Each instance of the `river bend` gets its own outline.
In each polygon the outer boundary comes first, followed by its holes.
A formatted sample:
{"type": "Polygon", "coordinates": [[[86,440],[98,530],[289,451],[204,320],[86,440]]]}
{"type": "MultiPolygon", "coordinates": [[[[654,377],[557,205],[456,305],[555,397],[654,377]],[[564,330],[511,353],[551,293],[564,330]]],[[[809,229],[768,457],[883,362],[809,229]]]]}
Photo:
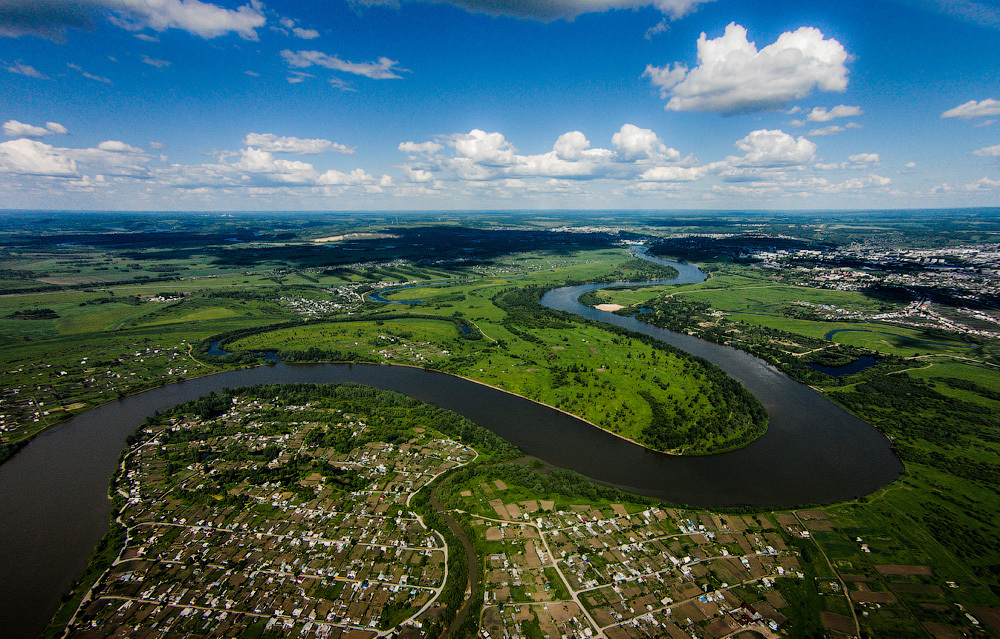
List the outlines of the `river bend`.
{"type": "MultiPolygon", "coordinates": [[[[221,389],[265,383],[311,383],[356,382],[398,392],[460,413],[543,460],[633,492],[683,504],[702,506],[788,506],[845,500],[871,492],[899,477],[902,468],[887,439],[871,426],[838,407],[817,392],[794,381],[765,362],[740,351],[660,329],[637,320],[599,311],[576,302],[581,293],[614,284],[560,288],[546,293],[542,304],[651,336],[713,362],[746,386],[765,406],[771,419],[767,433],[740,451],[705,457],[675,457],[647,450],[560,411],[466,379],[411,367],[349,364],[275,365],[227,372],[168,385],[100,406],[38,436],[0,469],[0,626],[10,639],[37,637],[58,606],[59,597],[82,571],[112,516],[106,490],[127,436],[152,414],[221,389]]],[[[678,279],[647,284],[687,283],[704,280],[704,274],[692,266],[668,262],[681,272],[678,279]]]]}

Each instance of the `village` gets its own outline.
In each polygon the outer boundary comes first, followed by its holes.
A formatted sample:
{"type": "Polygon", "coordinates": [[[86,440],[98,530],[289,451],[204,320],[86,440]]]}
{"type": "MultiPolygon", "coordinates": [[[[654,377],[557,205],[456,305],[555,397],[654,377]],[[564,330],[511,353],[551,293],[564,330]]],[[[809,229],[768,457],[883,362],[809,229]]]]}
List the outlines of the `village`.
{"type": "Polygon", "coordinates": [[[116,561],[79,608],[69,636],[145,636],[149,633],[178,635],[190,632],[211,636],[256,636],[273,629],[288,637],[372,637],[402,626],[417,627],[442,612],[437,600],[447,578],[447,546],[408,506],[412,496],[441,473],[474,460],[477,453],[458,442],[427,436],[417,427],[410,442],[391,444],[366,437],[370,426],[360,417],[310,405],[282,407],[279,421],[261,416],[274,413],[269,403],[240,397],[222,416],[205,420],[191,414],[144,428],[124,459],[116,489],[120,522],[128,538],[116,561]],[[243,477],[233,489],[219,492],[221,478],[243,477]],[[370,441],[343,453],[342,440],[370,441]]]}
{"type": "MultiPolygon", "coordinates": [[[[489,546],[482,624],[483,636],[491,639],[530,637],[540,630],[542,636],[632,638],[669,636],[678,639],[694,637],[721,638],[749,629],[770,637],[788,620],[779,610],[789,605],[774,587],[776,577],[803,578],[796,552],[786,545],[776,527],[767,517],[692,513],[654,506],[641,510],[621,504],[572,506],[569,510],[552,511],[553,502],[533,500],[504,504],[502,497],[488,501],[497,517],[473,517],[473,524],[489,546]]],[[[507,486],[499,480],[478,489],[501,497],[507,486]]],[[[786,530],[800,537],[810,534],[799,524],[786,530]]]]}

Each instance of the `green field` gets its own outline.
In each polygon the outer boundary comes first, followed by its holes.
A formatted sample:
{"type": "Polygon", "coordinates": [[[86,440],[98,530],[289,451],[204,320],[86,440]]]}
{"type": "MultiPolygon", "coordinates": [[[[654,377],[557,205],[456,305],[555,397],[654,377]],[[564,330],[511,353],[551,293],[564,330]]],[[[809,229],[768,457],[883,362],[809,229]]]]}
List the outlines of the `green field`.
{"type": "MultiPolygon", "coordinates": [[[[730,433],[709,434],[675,448],[678,452],[703,452],[724,450],[747,431],[736,414],[722,414],[710,400],[709,383],[686,357],[671,354],[594,326],[574,324],[570,338],[563,327],[532,329],[533,341],[527,341],[504,323],[507,314],[490,300],[501,290],[551,282],[551,271],[514,281],[488,280],[463,284],[407,289],[390,296],[426,302],[417,306],[383,305],[383,313],[413,312],[439,314],[442,320],[414,319],[377,320],[325,322],[261,333],[226,344],[230,350],[303,350],[314,348],[350,353],[374,361],[428,365],[508,390],[575,414],[605,429],[636,441],[643,441],[643,432],[653,417],[653,403],[680,408],[689,416],[678,430],[686,432],[696,423],[718,418],[734,425],[730,433]],[[477,340],[464,339],[452,318],[456,315],[471,323],[484,336],[477,340]]],[[[602,274],[588,264],[567,269],[573,278],[602,274]]],[[[604,255],[621,260],[621,252],[604,255]]]]}

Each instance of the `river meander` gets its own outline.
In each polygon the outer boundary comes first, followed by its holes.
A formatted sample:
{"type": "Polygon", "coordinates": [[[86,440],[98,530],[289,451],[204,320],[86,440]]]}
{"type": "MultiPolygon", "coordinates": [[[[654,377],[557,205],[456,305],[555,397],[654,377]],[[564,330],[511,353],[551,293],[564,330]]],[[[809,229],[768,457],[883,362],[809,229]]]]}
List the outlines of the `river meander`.
{"type": "MultiPolygon", "coordinates": [[[[771,420],[766,434],[739,451],[708,457],[675,457],[651,451],[606,432],[565,413],[469,380],[416,368],[386,365],[332,364],[276,365],[226,372],[161,387],[95,408],[41,435],[0,468],[0,625],[6,638],[36,637],[44,628],[73,579],[81,573],[98,540],[107,529],[111,511],[106,491],[127,436],[150,415],[223,388],[266,383],[312,383],[355,382],[396,391],[458,412],[551,464],[575,470],[596,480],[667,501],[704,507],[749,505],[779,507],[844,500],[869,493],[897,478],[903,469],[886,438],[868,424],[835,405],[815,391],[788,378],[768,364],[745,353],[580,305],[576,300],[584,291],[611,285],[605,284],[555,289],[542,298],[545,305],[650,335],[715,363],[746,386],[766,406],[771,420]]],[[[648,284],[689,283],[705,278],[697,268],[670,262],[681,274],[678,279],[648,284]]]]}

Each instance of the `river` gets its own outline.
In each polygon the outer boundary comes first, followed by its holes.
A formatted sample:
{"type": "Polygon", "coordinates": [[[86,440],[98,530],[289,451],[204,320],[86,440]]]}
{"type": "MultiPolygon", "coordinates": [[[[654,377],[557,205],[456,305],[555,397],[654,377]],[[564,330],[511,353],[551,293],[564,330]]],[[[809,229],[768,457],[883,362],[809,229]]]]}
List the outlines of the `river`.
{"type": "MultiPolygon", "coordinates": [[[[771,420],[767,433],[740,451],[707,457],[676,457],[649,451],[552,408],[461,378],[411,367],[349,364],[273,365],[228,372],[172,384],[103,405],[42,434],[0,468],[0,630],[9,639],[37,638],[58,606],[58,600],[84,568],[98,540],[107,529],[111,512],[106,490],[127,436],[149,416],[178,404],[224,388],[266,383],[306,383],[357,382],[400,392],[462,414],[530,453],[554,465],[579,471],[599,481],[669,501],[707,507],[749,505],[778,507],[845,500],[871,492],[897,478],[902,468],[887,439],[869,425],[836,406],[815,391],[792,380],[769,365],[745,353],[583,306],[575,300],[583,292],[611,284],[556,289],[544,296],[543,304],[651,335],[715,363],[744,384],[766,406],[771,420]]],[[[704,275],[694,267],[672,263],[682,277],[664,283],[689,283],[704,275]]]]}

